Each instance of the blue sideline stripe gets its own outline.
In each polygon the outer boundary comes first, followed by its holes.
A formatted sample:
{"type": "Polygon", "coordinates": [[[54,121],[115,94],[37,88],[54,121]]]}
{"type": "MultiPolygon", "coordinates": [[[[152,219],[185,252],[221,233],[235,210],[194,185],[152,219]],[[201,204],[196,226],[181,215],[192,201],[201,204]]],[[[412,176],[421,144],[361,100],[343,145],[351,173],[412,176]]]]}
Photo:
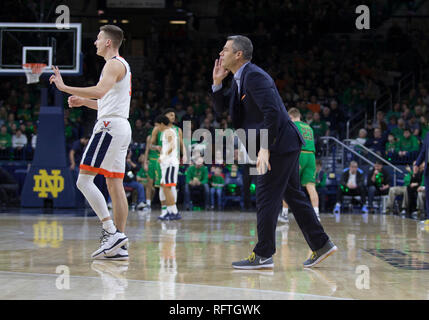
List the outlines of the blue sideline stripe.
{"type": "Polygon", "coordinates": [[[112,140],[112,136],[108,133],[106,133],[101,145],[94,164],[94,167],[99,168],[106,154],[112,140]]]}
{"type": "Polygon", "coordinates": [[[102,132],[96,133],[89,147],[84,160],[83,164],[91,166],[92,159],[94,155],[96,149],[102,134],[102,132]]]}

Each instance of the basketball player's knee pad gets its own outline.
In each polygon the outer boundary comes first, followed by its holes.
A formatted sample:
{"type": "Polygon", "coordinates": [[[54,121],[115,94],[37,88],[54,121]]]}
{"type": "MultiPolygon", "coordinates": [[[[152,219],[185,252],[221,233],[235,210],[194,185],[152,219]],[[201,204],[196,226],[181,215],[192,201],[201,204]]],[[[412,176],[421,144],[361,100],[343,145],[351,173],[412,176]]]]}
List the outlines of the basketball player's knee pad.
{"type": "Polygon", "coordinates": [[[161,188],[160,186],[159,191],[159,197],[160,201],[165,201],[166,199],[162,186],[161,188]]]}
{"type": "Polygon", "coordinates": [[[91,175],[83,174],[79,174],[76,184],[77,187],[84,195],[88,189],[90,189],[91,184],[94,184],[94,180],[95,176],[91,175]]]}

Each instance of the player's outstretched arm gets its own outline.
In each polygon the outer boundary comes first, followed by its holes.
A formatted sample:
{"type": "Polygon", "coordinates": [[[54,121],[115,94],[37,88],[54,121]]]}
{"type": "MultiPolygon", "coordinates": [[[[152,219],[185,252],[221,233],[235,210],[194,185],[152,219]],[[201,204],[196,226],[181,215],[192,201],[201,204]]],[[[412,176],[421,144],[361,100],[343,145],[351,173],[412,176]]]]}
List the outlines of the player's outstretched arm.
{"type": "Polygon", "coordinates": [[[125,67],[120,61],[113,59],[107,61],[105,66],[103,70],[103,76],[97,84],[96,86],[79,88],[81,87],[73,87],[65,85],[59,70],[58,67],[53,66],[54,75],[49,78],[50,84],[55,83],[56,87],[61,91],[77,96],[84,98],[93,99],[101,99],[113,86],[116,82],[122,79],[125,73],[125,67]]]}

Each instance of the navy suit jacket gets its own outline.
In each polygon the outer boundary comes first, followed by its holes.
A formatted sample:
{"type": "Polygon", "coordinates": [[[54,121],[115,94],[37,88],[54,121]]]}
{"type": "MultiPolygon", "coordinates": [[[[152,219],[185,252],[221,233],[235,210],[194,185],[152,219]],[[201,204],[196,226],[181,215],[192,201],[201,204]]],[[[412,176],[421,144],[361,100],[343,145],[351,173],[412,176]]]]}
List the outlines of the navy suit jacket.
{"type": "Polygon", "coordinates": [[[250,63],[244,67],[240,80],[240,96],[238,96],[237,81],[233,80],[231,89],[224,86],[219,90],[213,93],[215,111],[219,116],[227,109],[232,118],[233,125],[235,129],[243,128],[246,132],[246,139],[248,139],[248,129],[257,129],[256,141],[258,153],[260,146],[260,140],[259,135],[261,129],[268,129],[268,145],[270,153],[281,154],[299,150],[305,142],[297,127],[292,121],[287,112],[279,93],[273,80],[266,72],[254,64],[250,63]]]}
{"type": "Polygon", "coordinates": [[[425,161],[425,167],[424,174],[427,175],[429,174],[428,170],[428,166],[429,146],[429,132],[428,132],[421,147],[419,154],[416,161],[416,165],[419,166],[420,166],[423,161],[425,161]]]}

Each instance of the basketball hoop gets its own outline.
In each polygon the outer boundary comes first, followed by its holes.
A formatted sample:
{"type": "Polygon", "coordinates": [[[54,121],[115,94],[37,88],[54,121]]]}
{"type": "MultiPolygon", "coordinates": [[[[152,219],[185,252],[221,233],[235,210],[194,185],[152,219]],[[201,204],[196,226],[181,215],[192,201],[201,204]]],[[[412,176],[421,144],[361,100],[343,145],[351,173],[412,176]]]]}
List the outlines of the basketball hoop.
{"type": "Polygon", "coordinates": [[[25,63],[27,64],[23,64],[23,68],[26,74],[27,80],[27,84],[38,83],[39,81],[40,76],[47,65],[43,63],[25,63]]]}

